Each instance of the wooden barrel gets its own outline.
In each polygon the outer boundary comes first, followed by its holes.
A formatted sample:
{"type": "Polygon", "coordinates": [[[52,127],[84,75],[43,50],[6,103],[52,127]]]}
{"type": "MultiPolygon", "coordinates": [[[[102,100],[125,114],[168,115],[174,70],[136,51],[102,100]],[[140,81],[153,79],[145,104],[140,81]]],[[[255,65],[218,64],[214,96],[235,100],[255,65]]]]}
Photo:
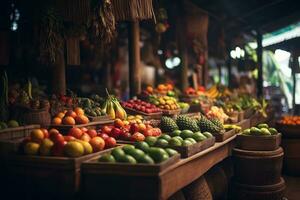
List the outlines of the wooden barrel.
{"type": "Polygon", "coordinates": [[[300,176],[300,152],[299,154],[300,148],[300,133],[299,135],[299,139],[283,139],[282,142],[282,147],[284,150],[285,154],[283,162],[283,170],[284,174],[290,175],[293,176],[300,176]]]}
{"type": "Polygon", "coordinates": [[[167,199],[170,200],[186,200],[186,199],[182,191],[183,190],[180,190],[174,194],[169,198],[167,199]]]}
{"type": "Polygon", "coordinates": [[[260,186],[261,185],[268,185],[280,183],[282,166],[283,156],[283,150],[281,147],[276,150],[272,151],[250,151],[238,149],[237,148],[233,149],[234,169],[234,180],[239,183],[243,184],[260,186]]]}
{"type": "Polygon", "coordinates": [[[213,198],[207,182],[203,175],[201,177],[196,180],[184,188],[183,189],[184,195],[186,200],[212,200],[213,198]]]}
{"type": "Polygon", "coordinates": [[[220,200],[227,199],[228,189],[228,180],[226,175],[224,171],[219,165],[215,166],[207,172],[204,176],[206,180],[213,198],[215,200],[220,200]]]}
{"type": "MultiPolygon", "coordinates": [[[[269,185],[260,186],[254,185],[241,184],[236,182],[233,183],[233,199],[240,200],[282,200],[284,195],[285,183],[283,179],[281,178],[279,182],[275,184],[269,185]]],[[[249,173],[252,174],[254,173],[249,173]]]]}

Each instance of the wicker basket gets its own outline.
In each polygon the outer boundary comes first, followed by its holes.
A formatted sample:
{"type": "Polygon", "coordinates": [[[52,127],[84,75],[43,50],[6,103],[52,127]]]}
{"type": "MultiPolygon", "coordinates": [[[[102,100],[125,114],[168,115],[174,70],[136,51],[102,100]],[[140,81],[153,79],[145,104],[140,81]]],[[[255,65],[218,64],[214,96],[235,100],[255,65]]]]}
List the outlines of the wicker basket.
{"type": "Polygon", "coordinates": [[[14,109],[15,120],[16,119],[17,119],[21,121],[25,124],[40,124],[42,127],[47,126],[49,125],[51,121],[51,117],[48,108],[44,108],[35,110],[30,108],[20,106],[16,106],[14,109]]]}

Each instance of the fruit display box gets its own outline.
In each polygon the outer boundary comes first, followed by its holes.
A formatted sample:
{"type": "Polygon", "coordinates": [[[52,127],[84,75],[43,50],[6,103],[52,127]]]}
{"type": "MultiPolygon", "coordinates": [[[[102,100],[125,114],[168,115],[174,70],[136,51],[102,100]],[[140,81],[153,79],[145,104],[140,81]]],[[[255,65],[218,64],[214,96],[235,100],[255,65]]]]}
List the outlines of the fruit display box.
{"type": "Polygon", "coordinates": [[[143,118],[154,119],[160,119],[162,115],[162,112],[151,113],[147,113],[130,108],[126,107],[125,108],[125,109],[128,114],[135,115],[141,115],[146,116],[143,118]]]}
{"type": "Polygon", "coordinates": [[[38,128],[40,128],[40,125],[24,125],[26,126],[21,126],[13,128],[8,128],[1,130],[0,131],[0,140],[10,140],[16,138],[26,137],[30,135],[31,130],[38,128]]]}
{"type": "MultiPolygon", "coordinates": [[[[68,199],[74,197],[78,194],[80,187],[80,175],[81,165],[83,162],[101,154],[101,152],[94,153],[75,158],[65,157],[41,156],[12,155],[3,157],[4,163],[2,167],[5,171],[5,178],[11,182],[11,187],[22,188],[22,192],[20,191],[19,195],[23,192],[35,195],[39,197],[49,197],[61,199],[66,198],[68,199]]],[[[110,150],[108,149],[103,151],[105,152],[110,150]]],[[[33,197],[28,199],[34,199],[33,197]]]]}
{"type": "Polygon", "coordinates": [[[234,129],[230,130],[225,132],[226,131],[223,131],[219,133],[213,133],[214,138],[215,136],[216,142],[222,142],[235,135],[236,134],[236,130],[234,129]]]}
{"type": "Polygon", "coordinates": [[[168,116],[172,116],[179,115],[181,113],[181,109],[170,110],[162,109],[162,111],[163,115],[168,116]]]}
{"type": "Polygon", "coordinates": [[[214,145],[215,143],[215,137],[211,137],[204,140],[188,146],[171,146],[167,147],[170,148],[174,149],[180,153],[182,158],[186,158],[196,154],[214,145]]]}
{"type": "Polygon", "coordinates": [[[299,138],[300,134],[300,125],[291,125],[283,124],[276,122],[276,128],[278,131],[282,133],[282,137],[285,138],[299,138]]]}
{"type": "Polygon", "coordinates": [[[101,116],[97,116],[95,117],[87,115],[87,116],[91,122],[112,122],[112,119],[107,115],[101,116]]]}
{"type": "Polygon", "coordinates": [[[178,154],[174,155],[167,160],[160,163],[152,164],[143,164],[139,163],[135,164],[125,163],[114,163],[100,162],[97,160],[101,157],[100,156],[106,153],[109,153],[113,150],[111,149],[108,151],[104,152],[90,160],[87,161],[82,164],[82,171],[83,175],[86,173],[103,173],[107,174],[110,173],[114,174],[131,175],[131,176],[138,175],[157,175],[162,171],[180,160],[180,154],[178,154]]]}
{"type": "Polygon", "coordinates": [[[273,151],[279,148],[281,141],[281,133],[277,133],[279,134],[268,136],[260,136],[248,135],[238,134],[236,138],[236,147],[240,149],[252,151],[273,151]]]}
{"type": "Polygon", "coordinates": [[[88,128],[92,128],[94,129],[101,125],[108,124],[112,124],[113,122],[113,120],[108,120],[106,121],[100,121],[90,122],[85,124],[71,125],[50,125],[49,129],[50,128],[54,128],[58,130],[63,133],[67,133],[71,128],[75,128],[75,127],[79,128],[84,127],[88,128]]]}

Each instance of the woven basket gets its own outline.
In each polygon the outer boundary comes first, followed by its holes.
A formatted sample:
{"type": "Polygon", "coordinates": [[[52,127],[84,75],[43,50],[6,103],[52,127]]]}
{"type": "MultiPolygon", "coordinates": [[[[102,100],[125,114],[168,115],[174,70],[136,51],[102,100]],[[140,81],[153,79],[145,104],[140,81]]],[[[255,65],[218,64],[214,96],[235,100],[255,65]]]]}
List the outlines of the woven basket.
{"type": "Polygon", "coordinates": [[[48,108],[44,108],[35,110],[28,108],[20,106],[16,106],[14,109],[14,113],[15,119],[17,119],[21,121],[25,124],[38,124],[42,126],[47,126],[49,125],[51,121],[51,117],[49,111],[48,111],[49,109],[48,108]]]}

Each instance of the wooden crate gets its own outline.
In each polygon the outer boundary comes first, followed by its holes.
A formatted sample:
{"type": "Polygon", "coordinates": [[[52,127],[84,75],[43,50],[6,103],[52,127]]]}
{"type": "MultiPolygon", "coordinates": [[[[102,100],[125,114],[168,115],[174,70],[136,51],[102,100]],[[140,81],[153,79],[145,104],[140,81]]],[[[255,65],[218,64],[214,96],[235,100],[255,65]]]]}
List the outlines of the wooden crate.
{"type": "Polygon", "coordinates": [[[192,145],[186,146],[180,146],[176,147],[170,146],[167,148],[171,148],[176,150],[180,153],[182,158],[186,158],[195,155],[197,153],[202,151],[214,145],[215,143],[215,137],[212,137],[200,142],[196,143],[192,145]]]}
{"type": "Polygon", "coordinates": [[[152,113],[147,113],[140,111],[130,108],[125,107],[124,109],[125,109],[128,114],[135,115],[141,115],[146,119],[160,119],[162,116],[162,112],[152,113]]]}
{"type": "Polygon", "coordinates": [[[91,122],[97,122],[108,123],[112,123],[113,121],[108,115],[100,116],[92,117],[94,116],[88,116],[87,114],[87,116],[91,122]]]}
{"type": "Polygon", "coordinates": [[[109,120],[107,121],[100,121],[90,122],[85,124],[71,125],[50,125],[50,128],[54,128],[58,130],[63,134],[67,133],[70,129],[76,127],[80,128],[82,127],[91,128],[95,129],[99,127],[98,126],[106,124],[112,124],[113,122],[113,120],[109,120]]]}
{"type": "Polygon", "coordinates": [[[236,134],[236,130],[234,129],[227,131],[225,133],[225,131],[218,133],[213,133],[214,137],[216,138],[216,142],[222,142],[228,139],[236,134]]]}
{"type": "Polygon", "coordinates": [[[243,130],[249,128],[250,128],[250,119],[245,119],[237,123],[234,123],[242,128],[240,129],[243,130]]]}
{"type": "Polygon", "coordinates": [[[237,135],[236,140],[236,142],[237,148],[245,150],[254,151],[272,151],[278,149],[280,145],[281,141],[281,134],[279,133],[280,134],[269,136],[261,136],[245,135],[241,134],[237,135]]]}
{"type": "Polygon", "coordinates": [[[34,129],[40,128],[40,125],[24,125],[26,126],[21,126],[13,128],[8,128],[1,130],[0,131],[0,140],[10,140],[16,138],[26,137],[30,135],[31,131],[34,129]]]}
{"type": "Polygon", "coordinates": [[[70,199],[78,196],[80,189],[80,177],[81,163],[101,154],[101,152],[99,152],[75,158],[63,157],[39,156],[11,155],[3,157],[4,164],[2,167],[5,173],[4,180],[8,180],[7,187],[18,188],[18,193],[19,197],[27,195],[28,199],[70,199]]]}

